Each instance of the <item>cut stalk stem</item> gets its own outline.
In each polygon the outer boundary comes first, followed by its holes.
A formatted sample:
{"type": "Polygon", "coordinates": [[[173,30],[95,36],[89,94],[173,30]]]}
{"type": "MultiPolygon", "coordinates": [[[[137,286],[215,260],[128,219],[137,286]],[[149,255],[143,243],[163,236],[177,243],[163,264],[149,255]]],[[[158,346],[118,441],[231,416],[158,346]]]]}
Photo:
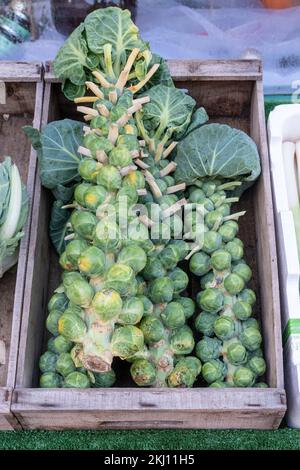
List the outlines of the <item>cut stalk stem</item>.
{"type": "Polygon", "coordinates": [[[155,161],[159,161],[161,158],[163,151],[163,143],[160,142],[157,146],[157,148],[155,154],[155,161]]]}
{"type": "Polygon", "coordinates": [[[102,99],[104,98],[104,94],[103,93],[100,89],[95,83],[88,81],[86,81],[85,84],[88,89],[92,91],[97,98],[102,99]]]}
{"type": "Polygon", "coordinates": [[[135,93],[141,89],[151,78],[155,73],[159,67],[159,64],[154,64],[146,75],[144,79],[137,84],[130,87],[128,88],[134,93],[135,93]]]}
{"type": "Polygon", "coordinates": [[[109,116],[109,111],[105,105],[103,104],[99,104],[98,103],[97,108],[102,116],[107,117],[109,116]]]}
{"type": "Polygon", "coordinates": [[[246,213],[246,211],[242,211],[234,214],[232,214],[223,218],[223,221],[234,220],[238,220],[240,217],[245,215],[246,213]]]}
{"type": "Polygon", "coordinates": [[[82,146],[79,146],[78,149],[78,153],[79,153],[88,157],[92,157],[91,151],[88,149],[82,146]]]}
{"type": "Polygon", "coordinates": [[[184,198],[178,201],[174,204],[166,209],[162,212],[162,219],[164,219],[173,215],[179,211],[180,211],[183,206],[187,204],[187,200],[184,198]]]}
{"type": "Polygon", "coordinates": [[[228,182],[221,185],[217,187],[217,190],[224,190],[241,186],[242,182],[238,181],[231,181],[233,182],[228,182]]]}
{"type": "Polygon", "coordinates": [[[108,160],[108,157],[104,150],[98,150],[97,149],[96,154],[97,161],[103,164],[106,164],[108,160]]]}
{"type": "Polygon", "coordinates": [[[164,177],[175,171],[177,164],[174,162],[170,162],[165,168],[160,171],[160,176],[163,177],[164,177]]]}
{"type": "Polygon", "coordinates": [[[118,125],[114,123],[111,123],[109,128],[108,139],[113,145],[117,141],[119,133],[118,125]]]}
{"type": "Polygon", "coordinates": [[[179,191],[184,191],[186,188],[186,183],[181,183],[176,185],[168,187],[166,191],[166,194],[171,194],[175,193],[179,191]]]}
{"type": "Polygon", "coordinates": [[[155,181],[151,173],[147,170],[144,171],[145,178],[154,196],[157,198],[161,197],[162,195],[161,191],[159,187],[155,181]]]}
{"type": "Polygon", "coordinates": [[[66,241],[71,240],[75,238],[75,233],[73,233],[68,235],[63,239],[66,241]]]}
{"type": "Polygon", "coordinates": [[[120,170],[120,174],[123,176],[125,176],[133,171],[136,171],[137,170],[137,166],[133,165],[128,165],[130,166],[125,167],[120,170]]]}
{"type": "Polygon", "coordinates": [[[173,142],[167,147],[163,153],[163,158],[167,158],[176,146],[177,146],[178,142],[175,141],[173,142]]]}
{"type": "Polygon", "coordinates": [[[119,126],[124,127],[126,123],[127,123],[131,116],[127,113],[124,114],[124,115],[119,118],[116,122],[119,126]]]}
{"type": "Polygon", "coordinates": [[[147,190],[145,189],[137,189],[137,193],[139,196],[143,196],[147,195],[147,190]]]}
{"type": "Polygon", "coordinates": [[[85,103],[94,103],[98,98],[94,96],[82,96],[84,97],[79,97],[74,99],[74,103],[76,104],[85,103]]]}
{"type": "Polygon", "coordinates": [[[196,253],[201,249],[199,245],[196,245],[185,258],[185,260],[188,260],[196,253]]]}
{"type": "Polygon", "coordinates": [[[133,100],[133,105],[138,104],[145,104],[149,102],[150,102],[150,98],[149,96],[145,96],[145,97],[138,98],[133,100]]]}
{"type": "Polygon", "coordinates": [[[114,91],[109,92],[109,101],[110,101],[114,104],[118,103],[117,102],[118,96],[116,90],[112,90],[114,91]]]}
{"type": "Polygon", "coordinates": [[[139,219],[141,223],[142,223],[148,228],[154,225],[154,222],[146,215],[142,215],[138,217],[140,218],[139,219]]]}
{"type": "Polygon", "coordinates": [[[139,143],[140,147],[145,147],[146,143],[145,144],[145,140],[139,140],[139,143]]]}
{"type": "Polygon", "coordinates": [[[94,120],[94,116],[89,114],[84,116],[84,120],[87,122],[92,120],[93,118],[94,120]]]}
{"type": "Polygon", "coordinates": [[[122,93],[123,89],[127,82],[129,74],[133,65],[133,64],[136,59],[138,54],[139,54],[140,50],[139,48],[134,48],[130,54],[128,58],[124,68],[120,75],[116,84],[116,88],[120,89],[122,93]]]}
{"type": "Polygon", "coordinates": [[[89,116],[97,117],[99,115],[98,111],[92,108],[91,108],[84,106],[78,106],[77,109],[77,111],[86,115],[91,115],[89,116]]]}
{"type": "Polygon", "coordinates": [[[133,159],[139,158],[140,156],[140,154],[138,150],[134,150],[130,152],[131,155],[133,159]]]}
{"type": "Polygon", "coordinates": [[[135,164],[137,165],[144,170],[148,169],[149,167],[149,165],[148,165],[138,158],[135,159],[135,164]]]}
{"type": "Polygon", "coordinates": [[[101,71],[93,71],[92,73],[94,76],[104,88],[110,88],[111,86],[111,85],[106,79],[100,72],[101,71]]]}
{"type": "Polygon", "coordinates": [[[128,111],[127,111],[129,115],[131,115],[135,113],[136,112],[141,110],[142,106],[141,104],[136,104],[132,105],[129,109],[128,107],[128,111]]]}

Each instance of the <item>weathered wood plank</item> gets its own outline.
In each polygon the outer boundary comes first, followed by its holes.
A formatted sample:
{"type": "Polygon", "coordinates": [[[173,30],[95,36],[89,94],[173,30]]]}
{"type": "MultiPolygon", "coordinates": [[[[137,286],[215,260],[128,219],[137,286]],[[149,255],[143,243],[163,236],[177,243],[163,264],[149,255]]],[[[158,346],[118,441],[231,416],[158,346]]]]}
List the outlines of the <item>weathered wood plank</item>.
{"type": "Polygon", "coordinates": [[[0,80],[6,82],[37,82],[42,80],[42,74],[43,70],[41,62],[26,62],[18,61],[20,62],[8,61],[1,61],[0,66],[0,80]]]}

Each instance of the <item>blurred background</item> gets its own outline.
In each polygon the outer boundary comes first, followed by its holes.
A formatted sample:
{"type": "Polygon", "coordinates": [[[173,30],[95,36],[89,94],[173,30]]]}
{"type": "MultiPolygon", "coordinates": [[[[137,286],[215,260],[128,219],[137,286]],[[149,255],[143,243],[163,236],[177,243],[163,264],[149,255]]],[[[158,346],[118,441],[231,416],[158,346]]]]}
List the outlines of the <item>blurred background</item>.
{"type": "Polygon", "coordinates": [[[167,58],[199,58],[203,59],[220,58],[238,58],[246,54],[254,54],[263,58],[265,70],[264,81],[266,94],[290,94],[297,87],[296,80],[300,81],[300,0],[121,0],[0,0],[0,60],[35,60],[44,61],[53,59],[65,38],[84,18],[87,14],[97,8],[114,5],[129,9],[143,36],[151,45],[152,50],[167,58]]]}

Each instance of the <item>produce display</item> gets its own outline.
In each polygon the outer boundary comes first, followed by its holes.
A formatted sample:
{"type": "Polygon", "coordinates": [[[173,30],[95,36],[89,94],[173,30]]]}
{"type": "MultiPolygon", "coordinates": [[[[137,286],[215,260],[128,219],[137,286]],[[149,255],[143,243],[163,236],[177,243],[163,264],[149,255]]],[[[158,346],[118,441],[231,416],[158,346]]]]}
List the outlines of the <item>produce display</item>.
{"type": "Polygon", "coordinates": [[[4,161],[0,164],[0,277],[13,266],[17,263],[18,257],[18,250],[20,239],[24,236],[23,228],[26,222],[28,211],[28,198],[25,186],[22,183],[17,165],[13,164],[10,157],[6,157],[4,161]]]}
{"type": "Polygon", "coordinates": [[[164,59],[149,51],[149,46],[141,40],[128,12],[113,7],[92,12],[71,35],[59,52],[54,64],[55,73],[63,82],[62,89],[65,96],[75,102],[84,122],[67,119],[50,123],[40,132],[30,128],[25,129],[38,152],[42,184],[51,190],[55,198],[50,225],[50,237],[60,256],[62,280],[49,302],[46,326],[51,335],[47,350],[40,359],[40,387],[111,387],[117,378],[113,366],[114,357],[130,363],[130,375],[137,386],[159,387],[192,387],[201,376],[211,387],[267,387],[261,380],[266,368],[261,347],[262,340],[258,323],[251,315],[256,294],[246,286],[253,274],[243,258],[243,242],[237,238],[239,217],[245,212],[231,213],[231,207],[260,174],[259,156],[255,144],[245,133],[221,124],[206,124],[208,117],[203,107],[197,109],[195,100],[175,87],[164,59]],[[198,291],[195,300],[189,294],[191,276],[198,276],[198,291]]]}

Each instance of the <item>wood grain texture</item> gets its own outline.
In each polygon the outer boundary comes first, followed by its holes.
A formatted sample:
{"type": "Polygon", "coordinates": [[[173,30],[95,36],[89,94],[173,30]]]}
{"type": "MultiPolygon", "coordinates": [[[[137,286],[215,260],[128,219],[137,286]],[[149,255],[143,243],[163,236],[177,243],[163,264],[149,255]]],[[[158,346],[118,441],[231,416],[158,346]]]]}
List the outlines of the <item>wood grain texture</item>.
{"type": "Polygon", "coordinates": [[[7,82],[37,82],[42,80],[42,74],[43,70],[41,62],[24,62],[20,61],[16,62],[12,61],[1,61],[0,66],[0,80],[7,82]]]}

